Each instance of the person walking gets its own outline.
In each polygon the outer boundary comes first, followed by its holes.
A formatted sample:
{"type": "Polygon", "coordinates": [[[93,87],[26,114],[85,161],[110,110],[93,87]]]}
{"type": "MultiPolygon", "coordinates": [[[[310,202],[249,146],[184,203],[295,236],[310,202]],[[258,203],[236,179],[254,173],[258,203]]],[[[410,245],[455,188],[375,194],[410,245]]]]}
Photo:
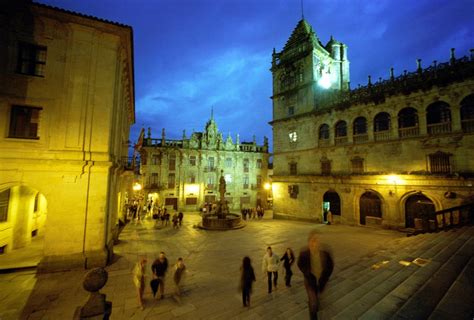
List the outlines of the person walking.
{"type": "Polygon", "coordinates": [[[180,228],[182,225],[183,217],[184,217],[183,213],[181,210],[178,214],[179,226],[180,228]]]}
{"type": "Polygon", "coordinates": [[[293,252],[291,248],[287,248],[285,253],[279,261],[283,261],[283,265],[285,269],[285,281],[286,287],[291,287],[291,278],[293,274],[291,268],[291,267],[295,260],[295,257],[293,252]]]}
{"type": "Polygon", "coordinates": [[[241,272],[241,276],[240,287],[242,291],[242,298],[244,307],[250,307],[250,296],[252,289],[252,285],[254,281],[256,281],[254,270],[251,264],[251,259],[247,256],[243,258],[242,266],[240,270],[241,272]]]}
{"type": "Polygon", "coordinates": [[[133,281],[137,291],[138,304],[143,311],[144,308],[143,300],[143,296],[145,285],[145,270],[146,262],[147,262],[146,258],[142,257],[135,265],[132,274],[133,272],[133,281]]]}
{"type": "Polygon", "coordinates": [[[278,272],[280,261],[280,260],[278,256],[272,252],[271,246],[267,247],[267,251],[263,258],[262,263],[262,270],[264,274],[266,271],[268,282],[268,293],[272,293],[272,281],[275,288],[276,290],[277,286],[278,272]],[[272,279],[272,275],[273,277],[273,282],[272,279]]]}
{"type": "Polygon", "coordinates": [[[178,298],[181,294],[181,289],[180,284],[184,275],[186,268],[186,267],[182,258],[180,256],[177,261],[174,267],[176,269],[175,270],[173,278],[176,288],[176,296],[178,296],[178,298]]]}
{"type": "Polygon", "coordinates": [[[160,298],[163,299],[164,297],[165,275],[168,268],[168,260],[166,257],[164,252],[160,252],[159,258],[154,261],[151,268],[155,279],[158,279],[158,284],[160,292],[160,298]]]}
{"type": "Polygon", "coordinates": [[[175,212],[173,215],[172,219],[173,227],[174,229],[178,229],[178,214],[175,212]]]}
{"type": "Polygon", "coordinates": [[[321,249],[318,233],[315,229],[309,233],[308,240],[308,246],[300,250],[300,252],[297,263],[298,267],[304,276],[304,285],[307,292],[310,318],[312,320],[318,320],[317,314],[319,309],[320,297],[332,273],[334,265],[333,259],[329,251],[321,249]]]}

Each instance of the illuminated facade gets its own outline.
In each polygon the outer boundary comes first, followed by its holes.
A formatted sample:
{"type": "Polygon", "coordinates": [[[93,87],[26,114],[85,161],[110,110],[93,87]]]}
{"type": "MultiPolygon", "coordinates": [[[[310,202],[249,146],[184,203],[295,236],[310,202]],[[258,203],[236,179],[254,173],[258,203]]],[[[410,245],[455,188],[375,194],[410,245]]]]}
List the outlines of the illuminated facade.
{"type": "Polygon", "coordinates": [[[332,39],[324,47],[307,22],[302,20],[298,24],[281,53],[273,53],[272,67],[273,79],[273,98],[274,170],[273,178],[274,216],[320,222],[327,220],[327,212],[331,211],[335,223],[382,226],[390,228],[413,227],[417,219],[423,214],[474,201],[474,56],[456,59],[453,51],[449,62],[423,69],[419,60],[417,71],[395,77],[392,69],[390,79],[370,84],[354,90],[349,89],[349,66],[346,46],[332,39]]]}
{"type": "Polygon", "coordinates": [[[160,139],[151,138],[150,128],[148,132],[148,137],[144,139],[140,149],[141,159],[141,171],[145,193],[161,205],[165,205],[176,210],[192,211],[199,210],[206,203],[213,203],[219,199],[219,180],[222,169],[226,182],[226,192],[225,196],[231,210],[238,210],[244,207],[266,206],[267,191],[264,190],[264,185],[267,181],[268,163],[268,140],[264,137],[264,145],[257,145],[254,137],[253,142],[240,142],[238,134],[234,143],[230,135],[225,139],[218,129],[213,117],[206,124],[204,132],[194,132],[188,138],[183,130],[182,140],[174,140],[166,139],[164,128],[160,139]]]}
{"type": "Polygon", "coordinates": [[[113,253],[113,237],[117,221],[120,215],[133,172],[128,169],[129,163],[122,161],[127,156],[129,129],[135,120],[132,39],[131,27],[27,1],[8,1],[0,7],[0,106],[0,150],[0,247],[3,254],[11,254],[39,238],[44,238],[44,256],[38,268],[42,271],[100,266],[104,266],[113,253]]]}

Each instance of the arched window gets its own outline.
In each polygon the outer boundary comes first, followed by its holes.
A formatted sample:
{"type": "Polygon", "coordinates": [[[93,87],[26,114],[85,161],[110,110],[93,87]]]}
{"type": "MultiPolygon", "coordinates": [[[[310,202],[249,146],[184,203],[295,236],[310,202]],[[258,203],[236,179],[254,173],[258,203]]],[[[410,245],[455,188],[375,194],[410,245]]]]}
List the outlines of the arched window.
{"type": "Polygon", "coordinates": [[[345,121],[338,121],[335,127],[335,137],[346,137],[347,135],[347,125],[345,121]]]}
{"type": "Polygon", "coordinates": [[[359,117],[354,120],[353,134],[356,135],[366,134],[367,132],[367,122],[366,118],[362,117],[359,117]]]}
{"type": "Polygon", "coordinates": [[[330,136],[329,127],[329,125],[325,124],[324,124],[320,126],[319,131],[319,140],[328,140],[330,136]]]}
{"type": "Polygon", "coordinates": [[[353,127],[353,142],[356,143],[362,143],[367,142],[368,138],[367,131],[367,122],[366,118],[362,117],[358,117],[354,120],[353,127]]]}
{"type": "Polygon", "coordinates": [[[461,123],[463,132],[474,132],[474,94],[473,94],[466,96],[461,102],[461,106],[460,110],[461,116],[461,123]]]}
{"type": "Polygon", "coordinates": [[[389,114],[385,112],[379,112],[374,118],[374,141],[389,140],[390,138],[390,123],[391,119],[389,114]]]}
{"type": "Polygon", "coordinates": [[[441,133],[451,132],[451,116],[450,107],[446,102],[438,101],[428,106],[426,110],[427,114],[427,130],[429,134],[443,134],[441,133]]]}
{"type": "Polygon", "coordinates": [[[407,107],[403,109],[398,113],[398,119],[399,137],[402,138],[408,137],[415,136],[419,135],[418,118],[417,110],[411,107],[407,107]]]}
{"type": "Polygon", "coordinates": [[[345,144],[348,142],[347,137],[347,125],[345,121],[340,121],[336,123],[335,130],[335,143],[336,145],[345,144]]]}

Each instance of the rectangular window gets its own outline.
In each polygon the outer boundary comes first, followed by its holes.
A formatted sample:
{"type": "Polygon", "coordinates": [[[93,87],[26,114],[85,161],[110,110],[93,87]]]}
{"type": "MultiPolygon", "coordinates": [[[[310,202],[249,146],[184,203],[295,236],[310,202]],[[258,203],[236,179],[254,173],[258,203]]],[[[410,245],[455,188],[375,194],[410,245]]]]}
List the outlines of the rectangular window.
{"type": "Polygon", "coordinates": [[[291,162],[293,163],[289,163],[289,169],[290,175],[297,175],[297,163],[295,162],[291,162]]]}
{"type": "Polygon", "coordinates": [[[262,184],[262,176],[258,175],[256,178],[256,186],[257,188],[261,188],[262,184]]]}
{"type": "Polygon", "coordinates": [[[46,47],[32,44],[28,43],[19,43],[18,53],[17,72],[21,74],[31,75],[36,76],[43,77],[44,75],[46,60],[46,47]]]}
{"type": "Polygon", "coordinates": [[[16,106],[12,106],[11,110],[10,121],[9,134],[8,138],[36,139],[39,139],[38,132],[39,121],[40,111],[43,109],[38,107],[16,106]]]}
{"type": "Polygon", "coordinates": [[[226,168],[231,168],[232,166],[232,158],[226,158],[225,163],[226,168]]]}
{"type": "Polygon", "coordinates": [[[352,173],[355,174],[359,174],[364,173],[364,159],[358,157],[351,160],[352,169],[352,173]]]}
{"type": "Polygon", "coordinates": [[[290,116],[294,115],[295,112],[294,107],[295,106],[292,106],[288,107],[288,115],[290,116]]]}
{"type": "Polygon", "coordinates": [[[159,155],[154,155],[156,154],[152,155],[151,164],[154,165],[158,165],[159,163],[159,155]]]}
{"type": "Polygon", "coordinates": [[[431,173],[450,173],[451,171],[450,159],[450,155],[442,152],[437,152],[437,153],[429,155],[430,165],[430,169],[431,173]]]}
{"type": "Polygon", "coordinates": [[[328,160],[322,160],[321,163],[321,174],[324,175],[330,175],[331,173],[331,162],[328,160]]]}
{"type": "Polygon", "coordinates": [[[262,167],[262,159],[257,159],[256,162],[256,167],[257,169],[261,169],[262,167]]]}
{"type": "Polygon", "coordinates": [[[214,187],[215,179],[214,181],[214,176],[210,175],[207,178],[207,185],[208,189],[213,189],[214,187]]]}
{"type": "Polygon", "coordinates": [[[244,189],[248,189],[249,187],[249,176],[244,176],[242,180],[243,182],[243,187],[244,189]]]}
{"type": "Polygon", "coordinates": [[[176,169],[176,155],[170,155],[169,158],[169,170],[171,171],[175,171],[176,169]]]}
{"type": "Polygon", "coordinates": [[[243,160],[243,171],[245,172],[249,172],[249,158],[248,160],[247,158],[243,160]]]}
{"type": "Polygon", "coordinates": [[[186,205],[197,205],[197,198],[195,197],[187,197],[186,200],[186,205]]]}
{"type": "Polygon", "coordinates": [[[151,176],[150,183],[153,185],[157,185],[159,181],[158,178],[158,173],[154,172],[156,173],[152,173],[151,176]]]}
{"type": "Polygon", "coordinates": [[[8,211],[10,196],[10,189],[9,189],[0,193],[0,222],[4,222],[7,221],[8,217],[8,211]]]}
{"type": "Polygon", "coordinates": [[[210,171],[214,170],[215,165],[215,161],[214,157],[209,157],[208,160],[208,167],[210,171]]]}
{"type": "Polygon", "coordinates": [[[189,177],[189,183],[193,184],[196,183],[196,176],[193,174],[192,173],[189,177]]]}
{"type": "Polygon", "coordinates": [[[298,195],[299,191],[299,186],[297,185],[289,185],[288,188],[288,192],[291,198],[296,199],[298,195]]]}
{"type": "Polygon", "coordinates": [[[190,166],[196,166],[196,156],[190,156],[189,158],[189,162],[190,166]]]}
{"type": "Polygon", "coordinates": [[[174,173],[170,173],[168,176],[168,188],[170,189],[174,189],[175,187],[175,175],[174,173]]]}

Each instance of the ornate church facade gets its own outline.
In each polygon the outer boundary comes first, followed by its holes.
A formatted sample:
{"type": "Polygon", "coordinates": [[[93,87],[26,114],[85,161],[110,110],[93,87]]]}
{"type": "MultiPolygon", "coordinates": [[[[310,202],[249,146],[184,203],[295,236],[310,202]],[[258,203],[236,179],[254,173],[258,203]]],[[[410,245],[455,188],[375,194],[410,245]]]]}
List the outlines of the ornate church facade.
{"type": "Polygon", "coordinates": [[[268,177],[268,141],[265,136],[263,145],[258,145],[254,137],[253,142],[241,142],[238,134],[235,143],[229,134],[225,140],[218,128],[212,115],[203,132],[193,132],[188,139],[184,130],[182,139],[178,140],[167,139],[163,128],[161,138],[152,138],[150,128],[146,136],[140,144],[141,172],[142,182],[147,199],[151,199],[174,210],[193,211],[199,210],[206,203],[213,203],[218,200],[218,183],[222,173],[226,182],[226,192],[225,197],[231,210],[261,206],[265,208],[268,194],[264,187],[268,177]]]}
{"type": "Polygon", "coordinates": [[[389,228],[411,228],[422,215],[468,203],[474,202],[474,52],[468,57],[456,59],[453,50],[449,61],[423,69],[419,59],[417,71],[395,77],[392,68],[389,79],[372,83],[370,76],[368,85],[351,90],[349,86],[349,64],[346,45],[331,38],[324,46],[306,20],[301,19],[281,52],[273,52],[272,60],[273,88],[273,103],[274,163],[273,184],[274,216],[278,218],[291,218],[324,223],[330,210],[335,223],[382,226],[389,228]]]}

